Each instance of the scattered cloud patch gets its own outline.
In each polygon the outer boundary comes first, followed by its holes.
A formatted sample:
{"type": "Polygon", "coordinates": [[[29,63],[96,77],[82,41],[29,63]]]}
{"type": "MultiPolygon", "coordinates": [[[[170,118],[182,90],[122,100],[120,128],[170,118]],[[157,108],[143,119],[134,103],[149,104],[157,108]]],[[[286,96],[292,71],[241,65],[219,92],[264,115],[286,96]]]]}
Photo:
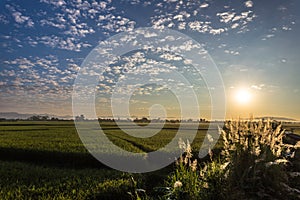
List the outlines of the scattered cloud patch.
{"type": "Polygon", "coordinates": [[[210,5],[208,3],[204,2],[204,3],[200,5],[200,8],[206,8],[210,5]]]}
{"type": "Polygon", "coordinates": [[[250,1],[247,1],[243,4],[248,8],[254,7],[253,6],[253,1],[249,0],[250,1]]]}
{"type": "Polygon", "coordinates": [[[34,27],[34,23],[32,19],[28,16],[23,15],[21,12],[22,11],[19,11],[14,7],[8,4],[5,5],[6,9],[8,9],[11,13],[11,14],[14,19],[16,23],[21,24],[25,24],[25,26],[30,27],[34,27]]]}
{"type": "Polygon", "coordinates": [[[40,2],[50,4],[54,6],[58,7],[66,5],[66,2],[63,0],[40,0],[40,2]]]}

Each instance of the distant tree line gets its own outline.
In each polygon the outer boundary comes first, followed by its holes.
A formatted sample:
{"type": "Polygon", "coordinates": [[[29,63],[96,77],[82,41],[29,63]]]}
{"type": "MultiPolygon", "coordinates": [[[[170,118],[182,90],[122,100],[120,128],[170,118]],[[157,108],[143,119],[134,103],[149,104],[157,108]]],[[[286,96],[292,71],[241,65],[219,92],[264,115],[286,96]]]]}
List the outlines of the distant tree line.
{"type": "MultiPolygon", "coordinates": [[[[159,119],[161,118],[153,119],[149,119],[146,117],[140,117],[142,118],[129,119],[131,118],[124,119],[116,118],[118,119],[110,118],[98,118],[98,121],[101,122],[126,122],[145,123],[151,123],[149,122],[158,123],[165,123],[163,122],[170,123],[179,123],[183,122],[187,123],[196,122],[202,122],[200,123],[208,122],[206,119],[202,118],[201,118],[198,120],[186,119],[188,120],[170,119],[159,119]]],[[[0,118],[0,122],[3,121],[69,121],[71,120],[72,122],[72,119],[68,120],[69,119],[62,119],[55,117],[50,117],[47,115],[34,115],[32,116],[31,116],[26,119],[12,119],[0,118]]],[[[74,120],[77,121],[86,121],[90,120],[88,119],[82,114],[78,116],[75,116],[74,120]]]]}
{"type": "Polygon", "coordinates": [[[85,117],[82,113],[80,116],[76,116],[75,119],[75,121],[84,121],[85,119],[85,117]]]}
{"type": "MultiPolygon", "coordinates": [[[[173,119],[166,119],[164,120],[159,118],[157,119],[149,119],[146,117],[141,117],[143,118],[128,119],[130,118],[124,119],[119,119],[121,118],[116,119],[112,118],[98,118],[98,121],[101,122],[117,122],[115,121],[122,122],[127,122],[144,123],[148,123],[152,122],[157,123],[164,123],[162,122],[171,123],[178,123],[185,122],[189,123],[196,122],[205,123],[210,122],[205,119],[206,118],[201,118],[198,120],[189,119],[185,120],[173,119]]],[[[75,118],[78,120],[81,118],[75,118]]]]}
{"type": "Polygon", "coordinates": [[[44,115],[34,115],[32,116],[31,116],[25,119],[14,119],[0,118],[0,122],[7,121],[71,121],[67,119],[62,119],[55,117],[51,117],[44,115]]]}
{"type": "Polygon", "coordinates": [[[58,121],[63,120],[56,117],[52,117],[50,118],[49,116],[45,115],[34,115],[26,119],[29,121],[58,121]]]}

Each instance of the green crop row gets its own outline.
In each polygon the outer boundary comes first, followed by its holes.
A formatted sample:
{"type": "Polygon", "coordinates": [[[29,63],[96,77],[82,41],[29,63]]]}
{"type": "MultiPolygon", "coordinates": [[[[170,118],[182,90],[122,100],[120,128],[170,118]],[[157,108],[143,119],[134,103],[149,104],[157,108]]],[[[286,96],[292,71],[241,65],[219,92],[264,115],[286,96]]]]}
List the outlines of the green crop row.
{"type": "MultiPolygon", "coordinates": [[[[131,199],[127,192],[132,190],[133,186],[131,176],[134,176],[139,182],[146,183],[140,187],[147,188],[152,188],[162,182],[168,173],[163,169],[157,172],[145,174],[141,181],[139,176],[121,172],[108,168],[91,156],[83,145],[77,132],[74,123],[70,121],[54,122],[0,122],[0,199],[112,199],[131,199]]],[[[110,148],[110,142],[130,152],[147,152],[154,151],[161,148],[167,144],[173,139],[177,132],[178,124],[166,124],[163,129],[153,136],[148,138],[139,138],[131,136],[122,131],[113,123],[103,123],[101,126],[110,141],[99,148],[105,154],[114,154],[110,148]]],[[[205,127],[201,127],[192,144],[195,150],[200,148],[206,132],[205,127]]],[[[188,130],[185,134],[190,134],[188,130]]],[[[98,131],[94,131],[96,135],[98,131]]]]}

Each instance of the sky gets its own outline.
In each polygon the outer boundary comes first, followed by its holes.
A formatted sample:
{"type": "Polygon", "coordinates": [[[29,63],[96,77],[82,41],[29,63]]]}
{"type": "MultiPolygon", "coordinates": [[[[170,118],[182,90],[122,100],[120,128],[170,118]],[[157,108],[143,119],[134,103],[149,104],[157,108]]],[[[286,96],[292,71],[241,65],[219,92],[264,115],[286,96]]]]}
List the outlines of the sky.
{"type": "MultiPolygon", "coordinates": [[[[219,1],[215,0],[202,1],[188,0],[153,0],[149,1],[135,0],[109,0],[105,1],[65,0],[1,0],[0,8],[0,112],[11,112],[62,115],[72,115],[72,97],[75,80],[84,67],[83,62],[93,49],[113,36],[146,27],[151,27],[156,30],[170,29],[181,33],[198,42],[219,71],[226,96],[226,118],[248,117],[250,113],[256,116],[279,116],[300,119],[300,58],[299,54],[300,50],[300,1],[296,0],[219,1]],[[242,101],[236,96],[242,93],[242,101]]],[[[190,82],[199,102],[200,117],[210,118],[212,106],[210,91],[205,81],[183,58],[179,58],[168,52],[150,52],[142,50],[135,52],[130,52],[118,60],[108,64],[102,74],[97,74],[99,78],[95,93],[97,116],[102,117],[112,116],[111,97],[122,77],[130,74],[123,71],[137,70],[135,75],[142,74],[164,74],[165,78],[172,69],[179,71],[190,82]]],[[[143,80],[140,80],[139,88],[135,89],[129,103],[130,117],[149,116],[149,108],[155,104],[156,115],[160,116],[161,108],[158,104],[164,107],[168,118],[180,118],[180,103],[175,94],[169,91],[167,87],[153,82],[143,85],[143,80]]],[[[182,83],[171,78],[167,80],[179,90],[185,91],[186,87],[179,89],[182,83]]],[[[187,112],[193,113],[195,108],[186,104],[187,112]]],[[[127,94],[129,85],[121,90],[127,94]]],[[[203,70],[210,70],[208,66],[204,66],[203,70]]],[[[122,117],[122,112],[117,115],[122,117]]],[[[196,116],[191,114],[191,118],[196,116]]]]}

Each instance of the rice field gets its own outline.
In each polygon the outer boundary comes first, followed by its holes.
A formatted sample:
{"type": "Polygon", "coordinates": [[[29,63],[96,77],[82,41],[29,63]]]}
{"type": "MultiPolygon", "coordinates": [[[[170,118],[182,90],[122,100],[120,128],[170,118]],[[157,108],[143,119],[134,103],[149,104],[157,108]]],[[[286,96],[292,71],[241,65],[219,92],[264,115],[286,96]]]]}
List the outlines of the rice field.
{"type": "MultiPolygon", "coordinates": [[[[139,175],[135,174],[123,173],[112,169],[102,164],[90,155],[83,145],[78,135],[75,127],[72,121],[43,122],[23,121],[18,122],[0,122],[0,199],[100,199],[111,198],[110,195],[121,196],[126,196],[126,191],[132,187],[131,176],[139,180],[139,175]]],[[[173,138],[177,131],[178,124],[166,124],[164,128],[156,135],[147,139],[136,138],[132,136],[128,136],[113,123],[102,123],[101,126],[108,138],[115,144],[131,152],[149,152],[160,148],[165,145],[173,138]]],[[[198,133],[192,145],[195,150],[199,149],[206,133],[208,125],[203,123],[199,128],[198,133]]],[[[159,177],[155,183],[155,185],[159,184],[159,180],[163,181],[170,169],[166,168],[159,171],[146,174],[142,177],[153,176],[159,177]]],[[[143,181],[145,187],[152,187],[154,181],[150,179],[143,181]]]]}

